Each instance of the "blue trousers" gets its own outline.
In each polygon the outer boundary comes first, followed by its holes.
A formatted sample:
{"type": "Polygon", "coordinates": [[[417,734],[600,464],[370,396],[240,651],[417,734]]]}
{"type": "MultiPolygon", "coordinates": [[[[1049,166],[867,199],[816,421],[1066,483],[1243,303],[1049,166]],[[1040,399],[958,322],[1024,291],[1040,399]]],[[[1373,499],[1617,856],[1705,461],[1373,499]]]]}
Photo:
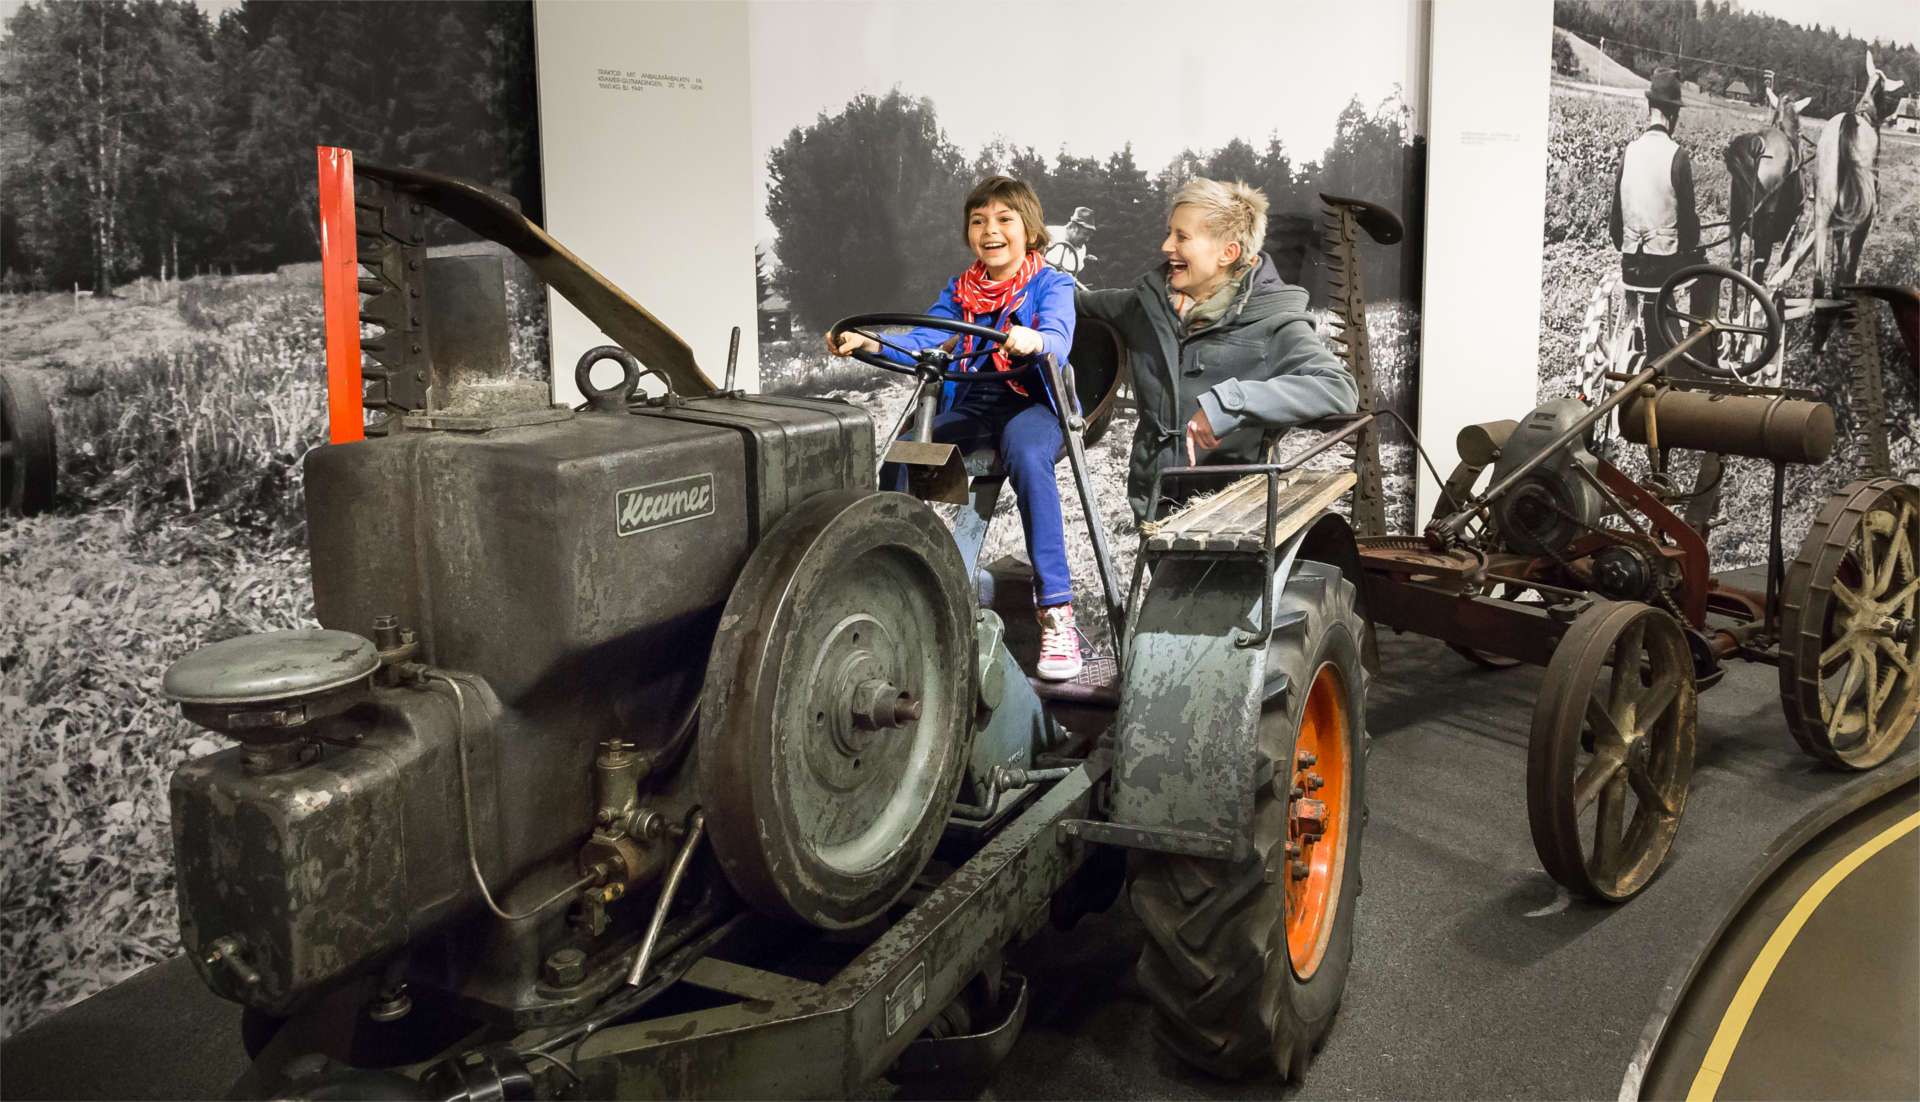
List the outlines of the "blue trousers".
{"type": "MultiPolygon", "coordinates": [[[[1056,413],[1042,400],[1019,396],[1003,386],[980,384],[963,387],[955,405],[933,419],[933,442],[956,444],[963,452],[990,446],[996,447],[1014,489],[1030,561],[1035,571],[1035,601],[1039,608],[1071,602],[1072,586],[1065,544],[1063,511],[1054,468],[1065,442],[1056,413]]],[[[890,490],[906,490],[907,473],[901,464],[888,464],[882,471],[881,484],[890,490]]]]}

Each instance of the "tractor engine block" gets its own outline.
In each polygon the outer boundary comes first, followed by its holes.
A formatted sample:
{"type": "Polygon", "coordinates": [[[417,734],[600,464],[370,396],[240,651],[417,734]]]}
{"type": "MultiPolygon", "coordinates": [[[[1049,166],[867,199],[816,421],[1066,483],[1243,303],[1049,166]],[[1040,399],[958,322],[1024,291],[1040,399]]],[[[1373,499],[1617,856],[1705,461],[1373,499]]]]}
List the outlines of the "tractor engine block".
{"type": "Polygon", "coordinates": [[[617,982],[619,957],[636,939],[681,820],[694,802],[687,750],[720,615],[754,547],[787,512],[825,491],[874,489],[874,431],[865,412],[841,402],[725,395],[579,412],[542,405],[450,421],[458,428],[424,428],[411,416],[390,435],[313,451],[304,468],[316,613],[335,649],[315,660],[357,670],[348,701],[284,687],[273,661],[255,661],[245,698],[229,692],[249,654],[279,646],[270,635],[222,643],[178,664],[167,689],[197,721],[239,737],[244,745],[187,764],[171,788],[184,943],[214,990],[267,1014],[291,1015],[348,982],[411,982],[485,1018],[525,1026],[554,1020],[617,982]],[[582,880],[605,889],[587,896],[588,916],[538,904],[582,880]],[[493,901],[505,912],[540,911],[538,920],[503,922],[488,910],[493,901]]]}

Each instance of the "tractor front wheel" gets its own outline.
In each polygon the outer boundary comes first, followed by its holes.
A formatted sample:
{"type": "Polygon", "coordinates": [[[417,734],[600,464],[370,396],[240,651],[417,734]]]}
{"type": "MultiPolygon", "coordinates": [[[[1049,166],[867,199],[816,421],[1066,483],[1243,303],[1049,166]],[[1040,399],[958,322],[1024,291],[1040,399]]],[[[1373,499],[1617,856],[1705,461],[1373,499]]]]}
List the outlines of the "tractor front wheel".
{"type": "Polygon", "coordinates": [[[1242,863],[1144,852],[1133,854],[1130,899],[1148,934],[1138,968],[1138,977],[1154,1006],[1159,1038],[1181,1059],[1223,1078],[1248,1079],[1275,1072],[1298,1083],[1334,1021],[1350,969],[1365,800],[1365,674],[1359,654],[1363,629],[1353,585],[1333,566],[1302,562],[1290,577],[1277,608],[1267,672],[1284,671],[1292,688],[1260,717],[1259,751],[1273,763],[1271,779],[1255,793],[1254,854],[1242,863]]]}

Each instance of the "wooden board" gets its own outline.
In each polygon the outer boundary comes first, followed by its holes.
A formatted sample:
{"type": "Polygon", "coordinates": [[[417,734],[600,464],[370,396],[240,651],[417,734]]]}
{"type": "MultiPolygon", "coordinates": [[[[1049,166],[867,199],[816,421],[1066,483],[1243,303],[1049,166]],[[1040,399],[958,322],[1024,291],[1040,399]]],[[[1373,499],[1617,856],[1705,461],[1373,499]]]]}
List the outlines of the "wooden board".
{"type": "MultiPolygon", "coordinates": [[[[1159,521],[1143,526],[1146,552],[1259,552],[1265,551],[1268,475],[1252,475],[1237,481],[1216,494],[1194,500],[1180,510],[1159,521]]],[[[1348,469],[1328,471],[1296,470],[1279,475],[1273,545],[1278,547],[1356,485],[1356,475],[1348,469]]]]}

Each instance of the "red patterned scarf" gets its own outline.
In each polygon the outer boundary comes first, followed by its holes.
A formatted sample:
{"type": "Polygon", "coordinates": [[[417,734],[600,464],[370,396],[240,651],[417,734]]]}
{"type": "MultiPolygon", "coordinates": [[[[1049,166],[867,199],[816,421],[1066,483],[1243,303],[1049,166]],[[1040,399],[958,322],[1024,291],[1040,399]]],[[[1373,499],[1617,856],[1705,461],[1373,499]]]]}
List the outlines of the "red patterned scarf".
{"type": "MultiPolygon", "coordinates": [[[[975,324],[986,324],[978,319],[1004,316],[1003,331],[1012,327],[1012,314],[1024,303],[1029,282],[1046,264],[1038,250],[1029,250],[1012,277],[997,281],[990,279],[982,262],[977,261],[956,280],[955,297],[963,312],[963,321],[975,324]]],[[[1005,372],[1012,369],[1010,358],[1002,346],[991,357],[995,370],[1005,372]]],[[[966,337],[963,343],[962,354],[972,353],[974,337],[966,337]]],[[[1016,394],[1027,396],[1028,392],[1020,384],[1008,383],[1016,394]]]]}

